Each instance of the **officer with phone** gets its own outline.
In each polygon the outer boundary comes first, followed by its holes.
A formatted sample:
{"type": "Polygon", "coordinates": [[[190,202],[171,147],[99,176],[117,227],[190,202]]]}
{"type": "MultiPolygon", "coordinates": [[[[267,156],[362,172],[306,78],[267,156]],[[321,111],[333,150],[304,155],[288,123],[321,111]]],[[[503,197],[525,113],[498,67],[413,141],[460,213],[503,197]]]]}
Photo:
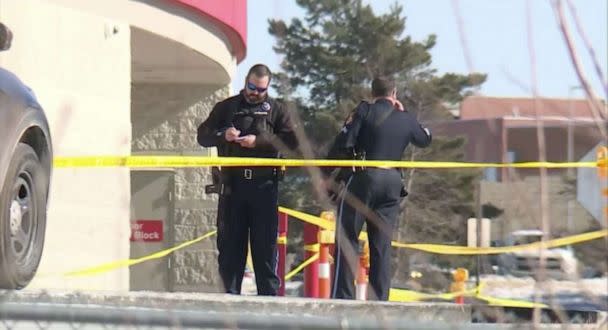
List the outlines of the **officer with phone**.
{"type": "MultiPolygon", "coordinates": [[[[218,267],[226,293],[240,294],[247,256],[247,243],[250,242],[258,295],[276,295],[280,284],[276,271],[277,255],[276,244],[278,227],[278,184],[281,174],[280,168],[269,167],[240,166],[213,170],[214,184],[206,188],[207,192],[220,192],[218,207],[217,227],[218,267]]],[[[278,146],[286,146],[292,153],[298,145],[289,113],[283,105],[267,95],[271,79],[271,72],[265,64],[255,64],[248,72],[243,90],[237,95],[228,98],[216,104],[207,119],[198,127],[197,142],[204,147],[217,147],[219,156],[236,157],[278,158],[280,151],[278,146]]]]}
{"type": "MultiPolygon", "coordinates": [[[[338,216],[336,221],[335,244],[335,275],[332,287],[332,298],[354,299],[355,295],[354,277],[357,272],[359,243],[358,238],[364,223],[366,223],[370,250],[370,269],[369,280],[371,288],[369,295],[371,300],[388,300],[391,276],[391,243],[393,230],[396,225],[400,202],[407,193],[404,189],[400,172],[397,168],[379,167],[359,167],[346,179],[345,192],[340,195],[338,216]]],[[[360,103],[337,136],[328,156],[331,160],[352,157],[369,160],[384,160],[399,161],[409,143],[419,147],[427,147],[431,142],[431,132],[420,125],[413,114],[405,110],[396,97],[395,83],[392,79],[382,77],[372,80],[372,95],[375,101],[360,103]]]]}

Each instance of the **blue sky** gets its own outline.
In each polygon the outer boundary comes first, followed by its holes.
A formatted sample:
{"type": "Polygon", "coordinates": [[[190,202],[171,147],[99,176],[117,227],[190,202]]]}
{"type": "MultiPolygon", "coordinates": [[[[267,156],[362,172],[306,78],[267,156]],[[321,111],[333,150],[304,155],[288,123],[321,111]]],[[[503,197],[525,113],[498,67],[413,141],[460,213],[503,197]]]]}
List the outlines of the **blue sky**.
{"type": "MultiPolygon", "coordinates": [[[[432,51],[433,65],[440,73],[448,72],[467,73],[469,69],[464,54],[453,3],[458,3],[473,71],[488,73],[488,79],[480,91],[485,96],[507,96],[528,97],[532,95],[531,88],[532,75],[531,70],[526,15],[528,6],[525,0],[492,1],[484,0],[460,0],[455,2],[450,0],[364,0],[364,4],[369,2],[376,13],[386,12],[392,4],[399,3],[404,7],[403,14],[406,18],[406,34],[419,41],[431,34],[437,34],[437,43],[432,51]]],[[[541,96],[566,98],[570,95],[583,98],[583,92],[575,87],[580,86],[549,0],[530,0],[529,6],[532,19],[532,36],[536,61],[537,90],[541,96]]],[[[274,71],[278,71],[281,58],[272,50],[275,40],[267,32],[269,18],[281,18],[288,23],[292,17],[303,16],[303,10],[297,6],[294,0],[250,0],[248,4],[248,26],[247,57],[238,65],[234,85],[235,91],[241,88],[248,68],[255,63],[265,63],[274,71]]],[[[571,0],[575,7],[581,25],[595,52],[606,80],[608,59],[608,0],[571,0]]],[[[586,76],[592,84],[596,95],[606,97],[588,52],[577,30],[568,7],[568,3],[564,0],[563,4],[571,33],[586,76]]]]}

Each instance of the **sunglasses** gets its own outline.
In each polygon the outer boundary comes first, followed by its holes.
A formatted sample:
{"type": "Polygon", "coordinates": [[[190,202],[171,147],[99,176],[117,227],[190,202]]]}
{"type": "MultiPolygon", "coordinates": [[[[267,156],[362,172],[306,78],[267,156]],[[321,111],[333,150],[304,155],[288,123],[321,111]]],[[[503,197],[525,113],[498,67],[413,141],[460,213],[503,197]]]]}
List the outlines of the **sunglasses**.
{"type": "Polygon", "coordinates": [[[250,82],[247,82],[247,89],[249,89],[251,91],[256,91],[260,93],[264,93],[267,89],[268,88],[264,88],[258,87],[254,84],[250,82]]]}

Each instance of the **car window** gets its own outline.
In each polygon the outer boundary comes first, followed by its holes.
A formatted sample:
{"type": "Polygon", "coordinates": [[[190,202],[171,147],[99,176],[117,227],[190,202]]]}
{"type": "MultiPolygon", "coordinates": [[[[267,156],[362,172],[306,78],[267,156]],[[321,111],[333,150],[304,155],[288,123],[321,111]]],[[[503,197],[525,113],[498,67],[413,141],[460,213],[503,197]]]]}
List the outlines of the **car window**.
{"type": "Polygon", "coordinates": [[[542,236],[519,236],[514,238],[514,245],[520,245],[533,243],[541,241],[542,236]]]}

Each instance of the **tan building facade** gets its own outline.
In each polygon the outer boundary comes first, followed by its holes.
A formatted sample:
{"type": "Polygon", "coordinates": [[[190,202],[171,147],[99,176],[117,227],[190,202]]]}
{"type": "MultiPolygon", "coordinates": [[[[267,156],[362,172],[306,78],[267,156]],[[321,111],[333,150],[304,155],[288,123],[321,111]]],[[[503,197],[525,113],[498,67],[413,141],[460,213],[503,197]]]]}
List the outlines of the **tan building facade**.
{"type": "MultiPolygon", "coordinates": [[[[0,55],[0,65],[16,73],[36,94],[47,115],[51,128],[55,156],[120,156],[154,154],[169,155],[206,155],[213,151],[201,149],[196,142],[196,127],[205,119],[214,103],[228,95],[237,64],[245,55],[246,0],[224,1],[226,9],[196,1],[182,0],[167,1],[87,0],[0,0],[0,20],[14,31],[12,50],[0,55]]],[[[125,267],[85,277],[65,276],[66,272],[134,257],[130,240],[132,222],[141,219],[136,210],[142,208],[132,198],[138,188],[133,185],[135,173],[126,167],[94,168],[54,168],[51,186],[45,247],[39,271],[29,288],[131,290],[130,269],[125,267]]],[[[172,173],[171,188],[167,195],[171,204],[163,223],[164,237],[162,244],[141,245],[138,250],[141,254],[193,238],[215,226],[215,197],[205,195],[203,187],[209,176],[208,168],[198,169],[158,170],[172,173]]],[[[214,238],[193,249],[174,255],[168,277],[174,282],[165,289],[211,290],[216,280],[207,269],[215,269],[214,238]]],[[[150,202],[151,208],[161,207],[150,202]]]]}

